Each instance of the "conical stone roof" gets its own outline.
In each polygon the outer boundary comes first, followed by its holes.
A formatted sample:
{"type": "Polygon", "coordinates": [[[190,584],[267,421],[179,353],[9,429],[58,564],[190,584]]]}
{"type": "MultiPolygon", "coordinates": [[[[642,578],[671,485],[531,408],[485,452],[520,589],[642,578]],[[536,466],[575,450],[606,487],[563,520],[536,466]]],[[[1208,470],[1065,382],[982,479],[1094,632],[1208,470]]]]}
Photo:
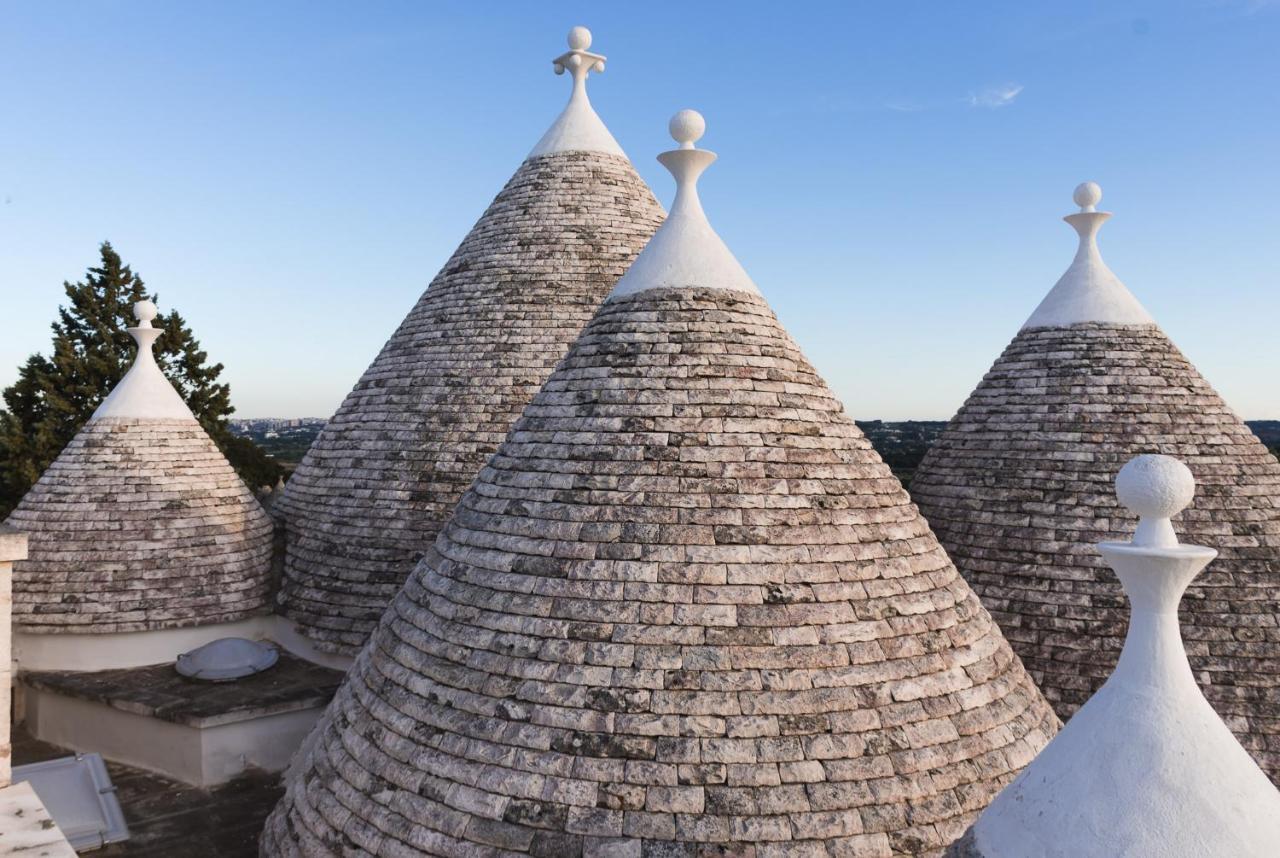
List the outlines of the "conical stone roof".
{"type": "Polygon", "coordinates": [[[574,338],[664,218],[662,209],[586,100],[585,79],[590,69],[602,70],[604,58],[586,51],[591,37],[583,27],[570,33],[570,51],[556,60],[556,68],[572,72],[575,87],[568,106],[468,234],[325,427],[290,480],[275,507],[287,521],[285,574],[277,608],[322,650],[354,656],[407,576],[428,548],[457,501],[574,338]]]}
{"type": "Polygon", "coordinates": [[[1093,211],[1101,191],[1089,184],[1076,191],[1083,211],[1066,219],[1081,232],[1081,251],[1063,279],[1000,356],[923,461],[911,483],[911,493],[955,563],[986,605],[1059,715],[1069,717],[1112,672],[1124,640],[1128,618],[1119,584],[1093,548],[1096,542],[1121,538],[1133,525],[1133,516],[1118,506],[1110,485],[1113,476],[1133,455],[1156,452],[1178,457],[1189,466],[1201,489],[1196,504],[1182,514],[1179,527],[1189,540],[1218,547],[1221,557],[1190,586],[1180,611],[1190,661],[1206,697],[1274,780],[1280,773],[1280,465],[1101,262],[1093,236],[1107,214],[1093,211]]]}
{"type": "Polygon", "coordinates": [[[150,325],[157,308],[146,300],[134,306],[140,326],[128,329],[140,347],[132,368],[12,512],[6,523],[29,535],[29,558],[14,566],[13,622],[23,631],[94,633],[135,632],[228,622],[265,610],[270,582],[273,523],[160,370],[150,348],[162,331],[150,325]]]}
{"type": "Polygon", "coordinates": [[[704,220],[693,183],[715,155],[692,147],[702,120],[681,113],[672,133],[688,147],[660,156],[680,181],[670,218],[586,328],[481,473],[353,666],[265,829],[264,856],[393,855],[677,856],[746,854],[757,858],[940,853],[1054,733],[1057,720],[899,485],[704,220]]]}

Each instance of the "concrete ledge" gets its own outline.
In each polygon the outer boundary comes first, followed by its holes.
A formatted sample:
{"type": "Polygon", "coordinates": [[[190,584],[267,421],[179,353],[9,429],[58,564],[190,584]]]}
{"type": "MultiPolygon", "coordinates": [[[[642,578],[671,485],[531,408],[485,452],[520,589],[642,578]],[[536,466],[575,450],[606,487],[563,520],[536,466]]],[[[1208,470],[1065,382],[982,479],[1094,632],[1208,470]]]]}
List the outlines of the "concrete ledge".
{"type": "Polygon", "coordinates": [[[9,563],[28,559],[28,539],[26,533],[18,531],[0,522],[0,563],[9,563]]]}
{"type": "Polygon", "coordinates": [[[75,858],[76,853],[53,821],[42,801],[29,784],[24,782],[0,789],[0,856],[23,856],[27,858],[75,858]]]}

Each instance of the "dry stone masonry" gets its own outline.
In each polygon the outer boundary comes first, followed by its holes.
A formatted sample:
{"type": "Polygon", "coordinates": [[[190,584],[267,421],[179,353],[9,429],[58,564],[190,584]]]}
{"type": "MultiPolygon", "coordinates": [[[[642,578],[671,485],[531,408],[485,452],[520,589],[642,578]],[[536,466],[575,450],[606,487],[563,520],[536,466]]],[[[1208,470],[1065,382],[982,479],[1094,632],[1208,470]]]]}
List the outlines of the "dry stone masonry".
{"type": "MultiPolygon", "coordinates": [[[[1057,720],[908,497],[751,284],[711,251],[713,281],[693,264],[702,215],[692,184],[712,153],[690,147],[662,157],[682,181],[670,219],[583,332],[480,474],[357,658],[264,832],[263,856],[395,855],[673,858],[708,855],[801,858],[940,854],[1055,732],[1057,720]],[[677,286],[661,280],[673,270],[697,279],[677,286]]],[[[672,126],[690,143],[692,119],[672,126]]]]}
{"type": "MultiPolygon", "coordinates": [[[[1096,542],[1118,539],[1132,530],[1135,516],[1119,506],[1110,485],[1115,472],[1135,454],[1156,452],[1178,457],[1189,467],[1200,487],[1196,503],[1181,515],[1178,528],[1189,540],[1217,547],[1221,557],[1191,584],[1181,606],[1182,630],[1192,667],[1206,697],[1274,781],[1280,773],[1280,465],[1155,324],[1135,322],[1130,305],[1106,292],[1058,304],[1090,307],[1088,317],[1045,315],[1043,306],[1004,351],[926,457],[912,482],[912,493],[939,538],[1061,716],[1067,718],[1111,675],[1124,640],[1128,617],[1120,586],[1093,546],[1096,542]]],[[[1073,285],[1107,283],[1095,269],[1073,285]]]]}
{"type": "Polygon", "coordinates": [[[14,624],[25,633],[106,633],[148,631],[229,622],[265,611],[269,596],[273,526],[271,520],[160,371],[150,349],[160,330],[149,325],[156,308],[148,301],[134,307],[141,325],[129,329],[140,349],[128,374],[12,512],[6,523],[29,536],[29,558],[14,565],[14,624]]]}
{"type": "Polygon", "coordinates": [[[417,561],[423,556],[462,494],[602,300],[662,221],[662,209],[588,104],[581,80],[604,59],[584,50],[591,42],[584,28],[574,28],[570,52],[555,61],[575,74],[574,95],[564,113],[482,216],[353,389],[305,457],[275,507],[287,520],[287,553],[279,609],[323,650],[349,655],[356,653],[417,561]]]}

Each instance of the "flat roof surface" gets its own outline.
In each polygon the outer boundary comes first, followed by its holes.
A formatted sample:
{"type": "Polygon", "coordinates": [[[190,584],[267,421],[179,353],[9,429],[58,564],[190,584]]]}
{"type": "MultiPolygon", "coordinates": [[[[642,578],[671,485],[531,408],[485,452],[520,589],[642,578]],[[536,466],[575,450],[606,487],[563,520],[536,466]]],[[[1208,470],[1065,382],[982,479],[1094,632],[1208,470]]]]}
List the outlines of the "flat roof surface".
{"type": "MultiPolygon", "coordinates": [[[[258,838],[266,818],[284,791],[279,775],[253,771],[214,789],[197,788],[168,778],[107,761],[107,766],[132,835],[129,841],[90,852],[96,858],[230,858],[256,858],[258,838]]],[[[36,740],[19,724],[12,727],[13,762],[18,765],[67,756],[75,752],[36,740]]]]}
{"type": "Polygon", "coordinates": [[[327,705],[344,677],[342,672],[310,663],[282,651],[276,665],[261,673],[224,683],[190,679],[177,673],[172,663],[135,668],[88,672],[58,671],[23,672],[22,681],[32,687],[66,696],[98,702],[129,712],[194,727],[206,727],[327,705]]]}

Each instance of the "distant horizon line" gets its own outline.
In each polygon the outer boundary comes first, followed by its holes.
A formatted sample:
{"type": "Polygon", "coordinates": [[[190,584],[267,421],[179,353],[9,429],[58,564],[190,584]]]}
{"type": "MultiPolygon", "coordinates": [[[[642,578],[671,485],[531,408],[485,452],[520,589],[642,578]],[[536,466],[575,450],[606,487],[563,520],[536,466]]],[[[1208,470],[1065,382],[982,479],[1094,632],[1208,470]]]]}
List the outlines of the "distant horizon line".
{"type": "MultiPolygon", "coordinates": [[[[333,416],[325,417],[311,415],[295,416],[260,416],[248,417],[232,414],[227,420],[240,420],[244,421],[263,420],[316,420],[328,422],[333,416]]],[[[931,422],[949,422],[953,417],[939,418],[913,418],[854,417],[855,422],[886,422],[890,423],[931,422]]],[[[1248,423],[1255,422],[1280,422],[1280,416],[1269,417],[1241,418],[1242,422],[1248,423]]]]}

